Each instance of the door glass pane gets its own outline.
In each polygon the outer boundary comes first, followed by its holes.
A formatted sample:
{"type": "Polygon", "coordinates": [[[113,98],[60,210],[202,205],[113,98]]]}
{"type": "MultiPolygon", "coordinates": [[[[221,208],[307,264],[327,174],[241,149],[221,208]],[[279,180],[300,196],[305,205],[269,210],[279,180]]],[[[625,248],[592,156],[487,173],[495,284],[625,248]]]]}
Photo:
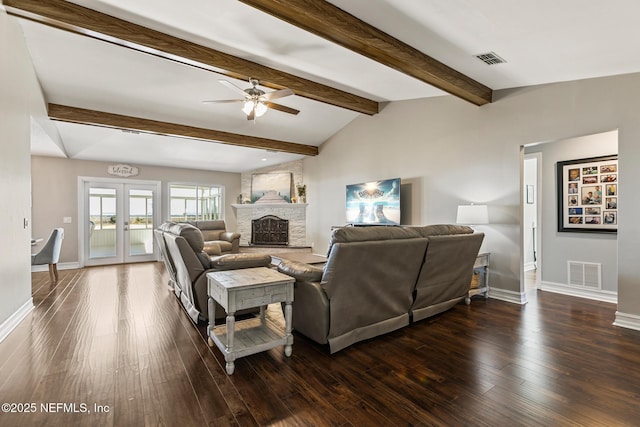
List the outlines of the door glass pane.
{"type": "Polygon", "coordinates": [[[128,252],[130,256],[141,255],[153,254],[153,191],[149,190],[131,189],[129,193],[129,247],[128,252]]]}
{"type": "Polygon", "coordinates": [[[116,256],[116,189],[100,188],[93,187],[89,189],[89,258],[95,258],[112,257],[116,256]]]}

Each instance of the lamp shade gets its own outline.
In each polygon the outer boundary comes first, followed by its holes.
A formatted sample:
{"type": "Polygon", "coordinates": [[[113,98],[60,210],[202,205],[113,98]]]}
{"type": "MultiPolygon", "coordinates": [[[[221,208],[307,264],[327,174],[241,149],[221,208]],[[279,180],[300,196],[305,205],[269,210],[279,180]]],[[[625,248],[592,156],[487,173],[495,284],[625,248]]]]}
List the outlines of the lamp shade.
{"type": "Polygon", "coordinates": [[[457,209],[457,213],[456,224],[462,224],[471,225],[488,224],[488,210],[487,205],[472,205],[459,205],[457,209]]]}

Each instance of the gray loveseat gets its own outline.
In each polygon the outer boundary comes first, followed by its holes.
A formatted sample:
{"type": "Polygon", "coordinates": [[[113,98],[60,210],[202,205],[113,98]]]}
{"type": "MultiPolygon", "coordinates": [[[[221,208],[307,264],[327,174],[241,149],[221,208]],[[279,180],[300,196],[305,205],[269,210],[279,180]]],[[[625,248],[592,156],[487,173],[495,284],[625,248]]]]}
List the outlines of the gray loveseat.
{"type": "Polygon", "coordinates": [[[349,227],[335,230],[331,238],[327,264],[322,268],[285,260],[277,268],[296,279],[295,297],[293,305],[293,329],[321,344],[329,344],[330,352],[334,353],[357,342],[378,336],[409,325],[411,318],[415,321],[443,312],[462,300],[468,293],[474,263],[484,236],[468,227],[452,225],[434,225],[422,227],[349,227]]]}
{"type": "MultiPolygon", "coordinates": [[[[189,223],[164,222],[155,231],[157,242],[169,275],[169,284],[191,318],[195,323],[200,319],[208,320],[207,272],[233,269],[270,266],[271,258],[268,254],[243,253],[231,253],[221,254],[220,246],[209,242],[205,243],[203,232],[195,226],[189,223]]],[[[221,306],[216,306],[216,320],[224,319],[225,313],[221,306]]],[[[251,310],[237,313],[241,315],[246,312],[252,312],[256,310],[251,310]]]]}

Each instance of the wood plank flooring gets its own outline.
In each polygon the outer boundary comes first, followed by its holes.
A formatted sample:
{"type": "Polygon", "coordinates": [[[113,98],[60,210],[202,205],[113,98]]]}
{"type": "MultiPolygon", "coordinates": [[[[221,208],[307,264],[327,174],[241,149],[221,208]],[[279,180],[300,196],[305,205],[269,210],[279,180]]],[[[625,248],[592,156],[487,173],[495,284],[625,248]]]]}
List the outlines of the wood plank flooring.
{"type": "Polygon", "coordinates": [[[46,272],[33,274],[33,295],[36,308],[0,346],[0,403],[15,403],[21,413],[0,412],[0,426],[300,426],[636,426],[640,424],[640,332],[613,327],[615,305],[536,291],[528,292],[530,302],[524,306],[475,297],[470,306],[460,304],[443,314],[330,355],[327,349],[296,333],[292,357],[285,358],[282,347],[237,360],[235,374],[226,376],[222,354],[206,344],[204,325],[194,326],[166,285],[166,275],[160,262],[60,271],[60,283],[52,286],[46,272]]]}

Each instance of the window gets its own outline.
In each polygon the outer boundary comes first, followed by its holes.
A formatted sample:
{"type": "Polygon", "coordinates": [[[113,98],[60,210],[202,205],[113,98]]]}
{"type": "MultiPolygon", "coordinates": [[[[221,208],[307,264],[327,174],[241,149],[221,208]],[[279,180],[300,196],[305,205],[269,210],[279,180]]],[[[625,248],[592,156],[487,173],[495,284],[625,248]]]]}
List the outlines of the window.
{"type": "Polygon", "coordinates": [[[184,185],[179,184],[169,184],[170,202],[170,220],[176,222],[185,221],[206,220],[221,219],[222,188],[214,186],[184,185]]]}

